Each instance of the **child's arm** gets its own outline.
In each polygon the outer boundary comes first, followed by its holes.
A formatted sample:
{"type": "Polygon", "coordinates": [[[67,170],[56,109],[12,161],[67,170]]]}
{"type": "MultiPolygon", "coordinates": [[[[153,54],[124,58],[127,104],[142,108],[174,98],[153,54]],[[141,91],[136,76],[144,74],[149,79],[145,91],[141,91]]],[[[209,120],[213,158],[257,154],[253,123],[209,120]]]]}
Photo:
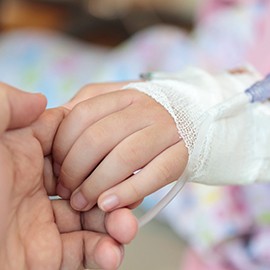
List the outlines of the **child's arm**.
{"type": "Polygon", "coordinates": [[[116,91],[92,98],[77,105],[60,127],[55,143],[56,163],[62,165],[59,178],[62,184],[58,186],[59,194],[68,198],[72,191],[71,203],[75,209],[89,210],[98,200],[99,207],[107,211],[135,203],[153,191],[177,179],[186,167],[186,175],[189,181],[211,184],[245,184],[257,181],[270,181],[266,176],[270,173],[268,136],[270,136],[270,127],[269,122],[270,108],[268,103],[250,103],[243,92],[261,77],[254,72],[242,71],[238,74],[225,73],[214,76],[200,70],[189,70],[179,74],[161,75],[151,81],[130,84],[125,91],[116,91]],[[243,99],[240,107],[235,108],[235,99],[230,99],[239,95],[243,99]],[[75,199],[81,204],[82,208],[76,206],[75,199]],[[70,190],[65,191],[63,185],[70,190]],[[83,193],[83,197],[75,197],[83,193]],[[136,174],[132,173],[142,169],[136,174]]]}
{"type": "Polygon", "coordinates": [[[89,210],[97,201],[101,209],[109,211],[115,208],[131,205],[142,199],[149,194],[169,183],[178,179],[185,167],[187,160],[187,150],[177,131],[175,123],[173,119],[166,109],[149,96],[136,90],[120,90],[102,94],[86,100],[76,105],[60,126],[54,144],[54,161],[61,166],[59,180],[61,184],[58,188],[58,194],[66,198],[75,190],[71,198],[71,205],[78,210],[89,210]],[[64,191],[61,185],[65,186],[70,191],[64,191]],[[78,194],[83,197],[77,198],[78,194]]]}

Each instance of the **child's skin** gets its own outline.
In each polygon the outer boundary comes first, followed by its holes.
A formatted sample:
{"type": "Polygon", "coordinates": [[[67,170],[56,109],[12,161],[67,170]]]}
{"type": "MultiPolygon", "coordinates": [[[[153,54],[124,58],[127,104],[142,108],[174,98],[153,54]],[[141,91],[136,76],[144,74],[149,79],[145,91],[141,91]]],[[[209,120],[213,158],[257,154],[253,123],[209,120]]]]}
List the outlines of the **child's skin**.
{"type": "Polygon", "coordinates": [[[188,154],[183,141],[179,136],[174,120],[164,107],[147,95],[136,90],[118,90],[127,83],[90,85],[81,90],[72,102],[66,105],[71,111],[60,126],[54,142],[54,153],[55,170],[59,175],[58,194],[64,198],[71,198],[71,204],[74,209],[84,211],[90,209],[97,203],[102,210],[107,211],[126,206],[135,207],[146,196],[179,178],[187,164],[188,154]],[[73,107],[79,101],[83,101],[74,107],[73,107]],[[140,170],[137,174],[132,174],[138,170],[140,170]]]}

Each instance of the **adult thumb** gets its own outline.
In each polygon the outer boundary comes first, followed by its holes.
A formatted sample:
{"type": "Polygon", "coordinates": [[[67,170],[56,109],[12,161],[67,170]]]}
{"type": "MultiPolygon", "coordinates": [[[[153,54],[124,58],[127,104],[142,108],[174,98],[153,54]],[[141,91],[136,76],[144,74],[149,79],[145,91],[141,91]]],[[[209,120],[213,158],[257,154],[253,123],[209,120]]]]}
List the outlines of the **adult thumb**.
{"type": "Polygon", "coordinates": [[[41,94],[35,94],[24,92],[8,85],[0,83],[0,134],[6,130],[24,127],[29,125],[38,118],[45,109],[47,102],[46,97],[41,94]]]}

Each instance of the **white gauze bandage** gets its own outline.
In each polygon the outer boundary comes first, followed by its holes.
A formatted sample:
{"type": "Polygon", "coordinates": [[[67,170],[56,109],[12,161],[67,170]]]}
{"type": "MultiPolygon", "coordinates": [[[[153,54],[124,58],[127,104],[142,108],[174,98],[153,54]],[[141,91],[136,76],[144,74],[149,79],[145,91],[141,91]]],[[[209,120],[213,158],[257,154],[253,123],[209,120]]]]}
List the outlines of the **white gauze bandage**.
{"type": "Polygon", "coordinates": [[[136,89],[149,95],[166,108],[175,121],[179,133],[189,151],[189,159],[185,174],[189,181],[215,185],[252,183],[258,181],[270,181],[270,102],[258,103],[249,103],[247,95],[243,94],[245,90],[262,77],[254,71],[233,74],[229,73],[222,73],[215,76],[198,69],[188,69],[180,73],[168,75],[154,75],[151,81],[128,84],[124,89],[136,89]]]}

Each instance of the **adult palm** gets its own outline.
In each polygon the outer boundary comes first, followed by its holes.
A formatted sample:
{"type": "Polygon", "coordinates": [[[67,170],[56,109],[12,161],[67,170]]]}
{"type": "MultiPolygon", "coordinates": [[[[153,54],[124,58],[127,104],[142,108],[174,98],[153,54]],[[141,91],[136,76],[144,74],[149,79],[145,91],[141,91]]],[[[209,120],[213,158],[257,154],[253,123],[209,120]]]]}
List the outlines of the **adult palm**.
{"type": "Polygon", "coordinates": [[[55,192],[55,183],[50,160],[50,155],[53,139],[58,126],[65,114],[64,110],[57,109],[46,112],[40,117],[45,108],[46,102],[43,96],[26,94],[1,84],[0,99],[0,184],[0,259],[1,269],[5,270],[22,269],[33,270],[51,269],[49,270],[95,268],[116,269],[121,260],[121,245],[105,233],[107,229],[121,243],[127,242],[135,236],[135,220],[131,217],[129,212],[116,212],[106,217],[95,209],[83,215],[72,210],[67,201],[50,201],[47,195],[55,192]],[[123,228],[116,227],[116,223],[128,228],[133,228],[124,235],[119,233],[123,228]],[[28,125],[39,117],[39,119],[29,126],[28,125]]]}

